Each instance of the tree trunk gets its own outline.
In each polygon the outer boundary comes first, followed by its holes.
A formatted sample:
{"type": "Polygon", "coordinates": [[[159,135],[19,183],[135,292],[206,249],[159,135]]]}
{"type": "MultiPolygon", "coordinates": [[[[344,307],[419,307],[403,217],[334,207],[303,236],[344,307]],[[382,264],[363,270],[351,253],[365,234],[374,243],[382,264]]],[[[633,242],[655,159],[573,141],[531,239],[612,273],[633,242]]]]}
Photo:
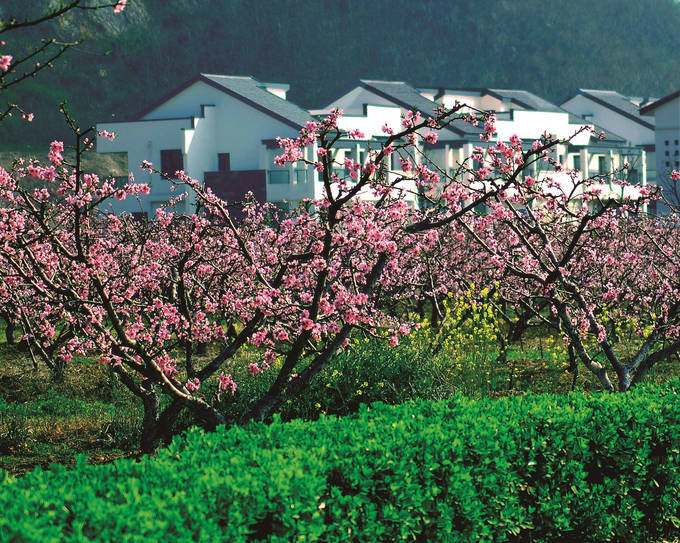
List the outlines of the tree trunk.
{"type": "Polygon", "coordinates": [[[6,341],[8,345],[14,345],[16,341],[15,338],[15,323],[14,319],[10,316],[5,314],[3,317],[6,323],[6,328],[5,333],[6,337],[6,341]]]}
{"type": "Polygon", "coordinates": [[[159,415],[158,411],[159,405],[158,397],[153,391],[149,390],[147,394],[142,398],[144,411],[140,449],[143,454],[151,454],[155,452],[160,442],[159,428],[159,415]]]}

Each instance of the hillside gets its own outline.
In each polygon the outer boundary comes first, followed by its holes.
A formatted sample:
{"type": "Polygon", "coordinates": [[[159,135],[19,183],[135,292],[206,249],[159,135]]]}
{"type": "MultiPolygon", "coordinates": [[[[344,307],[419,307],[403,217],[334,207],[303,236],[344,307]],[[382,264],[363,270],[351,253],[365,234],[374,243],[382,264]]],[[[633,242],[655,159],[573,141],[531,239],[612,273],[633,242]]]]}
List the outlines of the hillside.
{"type": "MultiPolygon", "coordinates": [[[[199,71],[251,75],[263,80],[291,83],[289,98],[305,107],[322,106],[361,78],[400,79],[422,86],[439,85],[521,87],[557,102],[579,87],[610,88],[635,95],[664,95],[680,87],[680,33],[680,7],[672,0],[572,0],[567,7],[542,0],[515,2],[508,0],[434,0],[418,3],[405,0],[287,0],[274,3],[254,0],[131,0],[131,5],[121,17],[110,12],[76,12],[57,22],[6,35],[6,50],[18,53],[50,35],[64,41],[84,37],[87,41],[58,61],[53,72],[44,73],[0,97],[0,102],[17,101],[37,115],[31,127],[15,121],[1,124],[0,144],[43,143],[66,132],[56,111],[59,101],[68,97],[73,114],[84,124],[128,117],[199,71]]],[[[28,16],[27,8],[37,14],[54,0],[5,0],[0,8],[0,18],[28,16]]]]}

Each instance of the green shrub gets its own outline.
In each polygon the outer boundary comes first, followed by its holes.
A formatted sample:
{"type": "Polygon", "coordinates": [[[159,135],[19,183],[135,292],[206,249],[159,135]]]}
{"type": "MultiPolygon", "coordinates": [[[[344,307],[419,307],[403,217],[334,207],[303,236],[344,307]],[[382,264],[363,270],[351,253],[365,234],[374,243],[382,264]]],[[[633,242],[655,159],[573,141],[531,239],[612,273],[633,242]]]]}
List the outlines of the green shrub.
{"type": "Polygon", "coordinates": [[[57,466],[47,473],[39,469],[20,479],[5,478],[0,495],[0,541],[248,541],[384,541],[407,540],[467,541],[641,541],[677,535],[680,522],[680,404],[677,399],[677,383],[616,395],[547,395],[476,401],[458,398],[445,401],[413,403],[394,407],[379,403],[346,418],[322,417],[317,422],[258,424],[207,434],[194,429],[155,456],[101,466],[87,466],[83,458],[72,470],[57,466]]]}
{"type": "Polygon", "coordinates": [[[446,367],[439,358],[435,357],[428,346],[414,343],[411,338],[405,338],[399,346],[391,347],[386,341],[373,339],[364,341],[333,359],[300,395],[281,408],[281,415],[284,420],[300,417],[313,420],[320,414],[331,414],[344,415],[356,412],[361,404],[380,402],[398,404],[408,401],[422,399],[438,400],[450,396],[453,390],[448,379],[446,367]]]}

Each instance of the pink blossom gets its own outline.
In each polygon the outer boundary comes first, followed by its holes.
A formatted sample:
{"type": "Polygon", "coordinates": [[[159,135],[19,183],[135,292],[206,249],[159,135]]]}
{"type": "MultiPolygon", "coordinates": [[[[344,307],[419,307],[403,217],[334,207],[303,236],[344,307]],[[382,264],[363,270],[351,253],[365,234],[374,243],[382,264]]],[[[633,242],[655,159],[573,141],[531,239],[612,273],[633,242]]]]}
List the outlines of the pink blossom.
{"type": "Polygon", "coordinates": [[[0,70],[2,70],[2,72],[7,72],[12,61],[13,57],[10,55],[3,55],[1,56],[0,57],[0,70]]]}
{"type": "Polygon", "coordinates": [[[117,4],[114,7],[113,12],[115,13],[119,13],[123,12],[127,4],[127,0],[118,0],[117,4]]]}
{"type": "Polygon", "coordinates": [[[108,140],[112,141],[115,139],[116,135],[114,132],[109,132],[105,130],[103,130],[98,132],[98,135],[105,138],[110,139],[108,140]]]}
{"type": "Polygon", "coordinates": [[[185,385],[186,389],[192,392],[198,390],[200,387],[200,381],[197,377],[192,380],[188,380],[185,385]]]}
{"type": "Polygon", "coordinates": [[[224,392],[229,391],[233,395],[237,389],[237,385],[230,374],[225,374],[221,371],[218,377],[218,387],[220,392],[224,392]]]}
{"type": "Polygon", "coordinates": [[[427,143],[431,144],[435,144],[438,140],[438,135],[437,133],[432,131],[425,135],[424,139],[427,143]]]}
{"type": "Polygon", "coordinates": [[[48,159],[56,166],[61,165],[63,161],[63,157],[61,153],[64,151],[64,146],[63,142],[57,141],[53,141],[50,146],[50,150],[48,154],[48,159]]]}

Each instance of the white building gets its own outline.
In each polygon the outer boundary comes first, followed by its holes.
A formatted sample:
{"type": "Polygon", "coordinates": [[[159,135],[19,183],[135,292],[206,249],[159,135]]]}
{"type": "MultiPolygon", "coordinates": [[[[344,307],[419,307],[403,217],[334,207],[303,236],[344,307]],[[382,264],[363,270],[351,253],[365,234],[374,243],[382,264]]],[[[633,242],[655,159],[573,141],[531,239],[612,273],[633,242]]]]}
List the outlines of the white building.
{"type": "MultiPolygon", "coordinates": [[[[274,157],[282,153],[276,141],[277,137],[296,137],[305,123],[315,120],[309,112],[286,100],[289,85],[262,83],[251,77],[199,74],[128,121],[99,123],[97,129],[116,133],[116,139],[98,138],[97,152],[126,152],[128,157],[128,166],[136,181],[151,184],[151,191],[147,196],[114,203],[113,211],[151,216],[155,210],[178,193],[170,190],[171,185],[158,174],[141,170],[141,163],[146,160],[162,171],[170,174],[183,169],[189,176],[203,182],[225,200],[232,202],[242,201],[247,192],[252,192],[258,200],[279,203],[283,208],[307,198],[320,198],[323,193],[323,186],[316,171],[301,160],[282,168],[274,166],[274,157]]],[[[365,162],[371,142],[375,136],[385,136],[381,128],[385,123],[397,130],[400,125],[400,108],[368,105],[360,111],[354,112],[340,119],[340,127],[344,129],[360,129],[365,135],[364,139],[340,140],[337,145],[338,175],[346,175],[343,164],[345,157],[365,162]]],[[[190,197],[175,207],[177,212],[191,212],[195,203],[190,197]]],[[[305,148],[305,159],[316,161],[316,146],[305,148]]]]}
{"type": "MultiPolygon", "coordinates": [[[[171,174],[181,169],[192,177],[204,182],[226,200],[240,200],[251,190],[257,198],[278,201],[287,198],[313,196],[312,172],[276,171],[272,159],[278,153],[273,144],[276,137],[295,137],[306,122],[314,120],[309,113],[285,99],[288,85],[262,83],[251,77],[243,77],[200,74],[140,113],[132,121],[98,124],[97,129],[116,133],[114,141],[98,137],[97,152],[127,152],[128,166],[136,181],[151,184],[151,193],[139,201],[129,199],[117,204],[115,211],[149,214],[177,194],[170,191],[170,184],[157,174],[147,173],[140,168],[142,161],[147,160],[162,171],[171,174]]],[[[180,212],[190,211],[194,202],[189,199],[176,209],[180,212]]]]}
{"type": "MultiPolygon", "coordinates": [[[[593,128],[599,132],[603,129],[595,123],[575,115],[548,101],[526,90],[486,88],[420,89],[423,94],[450,109],[459,103],[478,110],[496,112],[497,118],[496,127],[497,131],[491,141],[507,141],[513,135],[518,136],[527,148],[546,132],[560,139],[569,139],[567,143],[555,145],[552,157],[566,169],[581,171],[584,178],[603,174],[602,188],[606,197],[617,199],[623,196],[622,189],[610,183],[610,172],[623,166],[624,162],[644,165],[646,160],[645,149],[629,146],[625,139],[610,131],[602,140],[583,127],[593,128]]],[[[458,163],[463,158],[469,157],[473,146],[483,146],[474,131],[466,131],[464,137],[448,141],[441,139],[437,145],[444,150],[438,161],[447,164],[458,163]]],[[[552,166],[539,162],[531,165],[528,173],[539,180],[548,176],[569,190],[573,185],[572,177],[566,173],[555,173],[552,166]]],[[[646,184],[645,167],[640,167],[641,175],[635,175],[635,183],[646,184]]],[[[626,189],[625,195],[636,193],[634,189],[626,189]]]]}
{"type": "Polygon", "coordinates": [[[579,89],[577,93],[571,96],[562,103],[561,107],[568,111],[602,127],[607,131],[618,135],[626,139],[628,145],[643,148],[646,153],[646,179],[649,184],[656,184],[656,170],[654,123],[654,116],[640,114],[640,108],[650,104],[656,99],[627,96],[612,90],[579,89]]]}
{"type": "Polygon", "coordinates": [[[680,192],[676,183],[670,179],[670,171],[675,170],[680,170],[680,90],[641,108],[641,115],[654,116],[656,156],[657,183],[663,187],[665,196],[676,204],[680,203],[680,192]]]}
{"type": "MultiPolygon", "coordinates": [[[[171,174],[179,170],[204,183],[225,200],[238,203],[250,191],[261,201],[275,202],[284,207],[297,204],[300,200],[322,198],[324,188],[318,172],[301,160],[280,169],[274,166],[274,157],[281,153],[276,137],[296,137],[301,127],[339,106],[345,112],[338,122],[342,130],[359,129],[364,135],[358,139],[343,138],[334,145],[335,174],[348,178],[344,163],[346,157],[363,164],[386,136],[382,129],[385,124],[397,132],[401,127],[401,115],[416,108],[425,116],[433,116],[435,109],[463,102],[476,109],[496,111],[497,117],[495,140],[507,141],[513,134],[522,138],[528,146],[547,131],[560,138],[568,138],[590,123],[526,91],[498,89],[418,89],[405,82],[361,80],[358,85],[321,109],[306,111],[286,99],[288,85],[263,83],[251,77],[200,74],[140,113],[132,121],[100,123],[97,129],[116,133],[116,139],[98,138],[97,152],[126,152],[128,157],[128,166],[137,181],[151,184],[151,192],[147,196],[115,203],[113,210],[149,215],[178,193],[170,191],[171,185],[159,175],[143,171],[140,166],[145,159],[162,171],[171,174]]],[[[624,160],[645,162],[645,151],[610,132],[604,142],[587,132],[580,132],[567,144],[557,146],[554,156],[565,168],[582,170],[586,176],[607,172],[620,166],[624,160]]],[[[423,156],[441,170],[453,174],[459,165],[470,158],[475,146],[485,147],[490,144],[480,140],[481,129],[459,119],[440,131],[437,143],[431,144],[418,140],[414,148],[406,150],[418,163],[423,156]]],[[[419,203],[415,183],[404,180],[399,187],[405,190],[402,196],[415,205],[419,203]]],[[[396,152],[388,165],[393,180],[402,174],[396,152]]],[[[192,212],[196,202],[190,197],[175,207],[177,212],[192,212]]],[[[305,160],[315,162],[318,150],[314,144],[303,151],[305,160]]],[[[531,174],[540,179],[543,173],[534,165],[531,174]]],[[[645,168],[641,168],[641,182],[645,184],[645,168]]],[[[360,196],[370,199],[375,196],[367,192],[360,196]]]]}
{"type": "MultiPolygon", "coordinates": [[[[437,143],[430,145],[423,142],[418,142],[426,157],[444,171],[453,174],[461,163],[471,157],[474,147],[485,147],[496,141],[507,141],[512,135],[516,135],[526,142],[527,147],[547,132],[561,139],[571,138],[570,143],[557,145],[553,157],[567,169],[582,170],[584,177],[607,173],[622,166],[625,160],[632,164],[644,164],[647,158],[644,149],[629,146],[625,139],[612,132],[608,133],[603,140],[587,131],[578,132],[585,126],[593,127],[600,131],[601,127],[575,115],[527,91],[511,89],[471,88],[458,89],[448,88],[416,88],[403,81],[384,81],[362,80],[360,84],[331,103],[350,112],[361,108],[366,103],[398,106],[405,112],[415,108],[425,115],[432,115],[434,109],[441,106],[452,109],[457,103],[466,105],[462,111],[472,108],[482,111],[493,111],[497,113],[496,132],[490,143],[482,142],[480,138],[481,128],[462,121],[456,121],[440,133],[437,143]]],[[[559,176],[554,173],[552,167],[545,171],[540,171],[540,165],[533,165],[530,173],[538,178],[549,174],[554,180],[559,176]]],[[[642,184],[646,183],[645,167],[641,167],[639,175],[634,180],[642,184]]],[[[621,196],[619,189],[613,188],[612,197],[617,198],[621,196]]],[[[571,183],[571,178],[565,173],[563,181],[571,183]]]]}

